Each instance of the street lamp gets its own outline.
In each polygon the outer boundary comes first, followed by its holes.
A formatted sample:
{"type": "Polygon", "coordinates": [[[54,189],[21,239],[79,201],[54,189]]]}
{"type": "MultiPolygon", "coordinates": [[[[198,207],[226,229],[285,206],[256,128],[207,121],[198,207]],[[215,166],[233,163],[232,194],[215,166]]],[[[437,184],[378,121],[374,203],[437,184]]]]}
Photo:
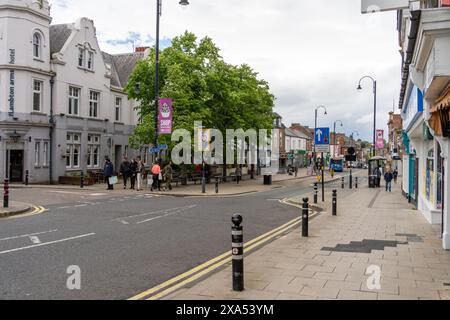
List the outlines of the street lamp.
{"type": "Polygon", "coordinates": [[[343,127],[343,122],[340,120],[338,120],[334,122],[334,149],[333,154],[334,152],[334,156],[336,156],[336,124],[339,123],[340,123],[341,127],[343,127]]]}
{"type": "MultiPolygon", "coordinates": [[[[155,82],[154,86],[155,100],[155,118],[154,116],[155,124],[154,145],[155,149],[158,145],[158,125],[159,103],[159,57],[160,23],[160,18],[162,14],[162,0],[157,0],[157,9],[156,14],[157,12],[156,21],[156,34],[155,57],[155,82]]],[[[179,5],[185,7],[189,5],[189,0],[180,0],[179,5]]]]}
{"type": "Polygon", "coordinates": [[[377,82],[373,77],[369,76],[364,76],[359,80],[359,84],[358,85],[357,90],[361,90],[363,89],[361,85],[362,80],[366,79],[366,78],[370,79],[373,83],[374,104],[374,118],[373,137],[373,156],[377,155],[376,154],[376,128],[376,122],[377,102],[377,82]]]}
{"type": "MultiPolygon", "coordinates": [[[[318,110],[320,109],[323,109],[324,111],[324,115],[328,115],[327,110],[325,106],[321,105],[322,106],[318,106],[315,110],[315,130],[314,132],[316,132],[317,130],[318,110]]],[[[316,146],[315,142],[314,144],[314,165],[316,165],[317,161],[316,146]]],[[[322,160],[323,162],[323,159],[322,160]]]]}

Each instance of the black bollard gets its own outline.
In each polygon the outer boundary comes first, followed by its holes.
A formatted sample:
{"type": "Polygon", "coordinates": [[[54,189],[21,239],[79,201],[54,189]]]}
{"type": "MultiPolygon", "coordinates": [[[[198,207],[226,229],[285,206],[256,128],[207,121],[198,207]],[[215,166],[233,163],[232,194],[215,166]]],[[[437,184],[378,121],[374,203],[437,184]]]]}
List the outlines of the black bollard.
{"type": "Polygon", "coordinates": [[[219,182],[218,178],[215,178],[215,193],[218,194],[219,192],[219,182]]]}
{"type": "Polygon", "coordinates": [[[4,180],[4,193],[3,206],[4,208],[8,208],[9,206],[9,180],[10,179],[6,178],[4,180]]]}
{"type": "Polygon", "coordinates": [[[343,177],[342,180],[342,189],[345,189],[345,177],[343,177]]]}
{"type": "Polygon", "coordinates": [[[302,237],[308,237],[309,235],[309,203],[308,205],[309,200],[308,198],[304,198],[303,200],[302,213],[302,237]]]}
{"type": "Polygon", "coordinates": [[[337,190],[335,189],[333,190],[332,207],[332,214],[333,216],[337,216],[337,190]]]}
{"type": "Polygon", "coordinates": [[[29,184],[29,170],[26,170],[25,181],[25,185],[28,186],[29,184]]]}
{"type": "Polygon", "coordinates": [[[349,188],[352,189],[353,189],[353,179],[352,170],[350,170],[350,175],[349,180],[350,178],[349,188]]]}
{"type": "Polygon", "coordinates": [[[318,202],[318,184],[316,183],[314,183],[314,204],[317,204],[318,202]]]}
{"type": "Polygon", "coordinates": [[[84,173],[82,170],[80,178],[80,188],[84,188],[84,173]]]}
{"type": "Polygon", "coordinates": [[[358,189],[358,177],[355,177],[355,188],[358,189]]]}
{"type": "Polygon", "coordinates": [[[243,227],[241,226],[243,219],[240,214],[234,214],[232,218],[232,269],[233,287],[233,291],[240,292],[244,291],[244,260],[243,227]]]}

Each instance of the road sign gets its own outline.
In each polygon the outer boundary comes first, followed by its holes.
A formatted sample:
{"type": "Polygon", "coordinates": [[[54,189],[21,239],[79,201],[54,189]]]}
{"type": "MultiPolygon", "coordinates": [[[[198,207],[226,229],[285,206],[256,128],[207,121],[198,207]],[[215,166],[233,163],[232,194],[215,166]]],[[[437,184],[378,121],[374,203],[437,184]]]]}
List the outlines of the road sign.
{"type": "Polygon", "coordinates": [[[162,145],[160,145],[158,146],[159,150],[167,150],[168,149],[168,145],[164,144],[162,145]]]}
{"type": "Polygon", "coordinates": [[[158,154],[160,151],[161,150],[157,147],[152,148],[150,150],[150,154],[158,154]]]}
{"type": "Polygon", "coordinates": [[[316,152],[319,153],[330,153],[330,146],[328,145],[317,145],[316,148],[316,152]]]}
{"type": "Polygon", "coordinates": [[[315,144],[316,146],[323,145],[329,145],[330,143],[330,129],[328,128],[317,128],[315,131],[315,144]]]}

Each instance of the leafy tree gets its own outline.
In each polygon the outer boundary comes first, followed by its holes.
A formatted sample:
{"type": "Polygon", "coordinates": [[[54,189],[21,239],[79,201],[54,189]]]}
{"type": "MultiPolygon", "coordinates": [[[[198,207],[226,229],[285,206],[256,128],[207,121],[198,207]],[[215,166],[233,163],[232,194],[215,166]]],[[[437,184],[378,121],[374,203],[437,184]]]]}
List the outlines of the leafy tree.
{"type": "MultiPolygon", "coordinates": [[[[273,129],[273,116],[274,96],[270,93],[268,82],[258,79],[258,75],[249,65],[234,66],[225,62],[220,55],[220,51],[210,38],[206,37],[200,40],[192,33],[187,32],[173,39],[171,46],[160,53],[160,75],[159,79],[160,97],[167,97],[174,100],[174,130],[182,128],[193,132],[193,125],[195,121],[201,121],[205,127],[220,129],[224,134],[226,129],[273,129]]],[[[139,105],[137,109],[142,121],[137,127],[134,134],[130,139],[130,143],[135,149],[144,144],[152,144],[154,135],[155,98],[154,93],[155,65],[155,52],[154,47],[148,58],[138,62],[125,89],[130,99],[138,101],[139,105]]],[[[159,136],[158,142],[171,145],[170,136],[159,136]]]]}

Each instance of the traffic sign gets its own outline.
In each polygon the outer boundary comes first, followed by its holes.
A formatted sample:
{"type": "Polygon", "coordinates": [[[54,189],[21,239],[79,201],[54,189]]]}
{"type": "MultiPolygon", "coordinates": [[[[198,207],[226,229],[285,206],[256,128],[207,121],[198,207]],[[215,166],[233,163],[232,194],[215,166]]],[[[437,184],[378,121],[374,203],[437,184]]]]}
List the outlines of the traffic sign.
{"type": "Polygon", "coordinates": [[[155,147],[150,149],[150,154],[158,154],[160,151],[159,147],[155,147]]]}
{"type": "Polygon", "coordinates": [[[330,145],[317,145],[316,148],[316,152],[319,153],[330,153],[330,145]]]}
{"type": "Polygon", "coordinates": [[[323,145],[329,145],[330,143],[330,129],[328,128],[317,128],[315,131],[315,144],[316,146],[323,145]]]}
{"type": "Polygon", "coordinates": [[[168,149],[168,145],[166,144],[162,144],[164,145],[160,145],[158,146],[159,150],[167,150],[168,149]]]}

